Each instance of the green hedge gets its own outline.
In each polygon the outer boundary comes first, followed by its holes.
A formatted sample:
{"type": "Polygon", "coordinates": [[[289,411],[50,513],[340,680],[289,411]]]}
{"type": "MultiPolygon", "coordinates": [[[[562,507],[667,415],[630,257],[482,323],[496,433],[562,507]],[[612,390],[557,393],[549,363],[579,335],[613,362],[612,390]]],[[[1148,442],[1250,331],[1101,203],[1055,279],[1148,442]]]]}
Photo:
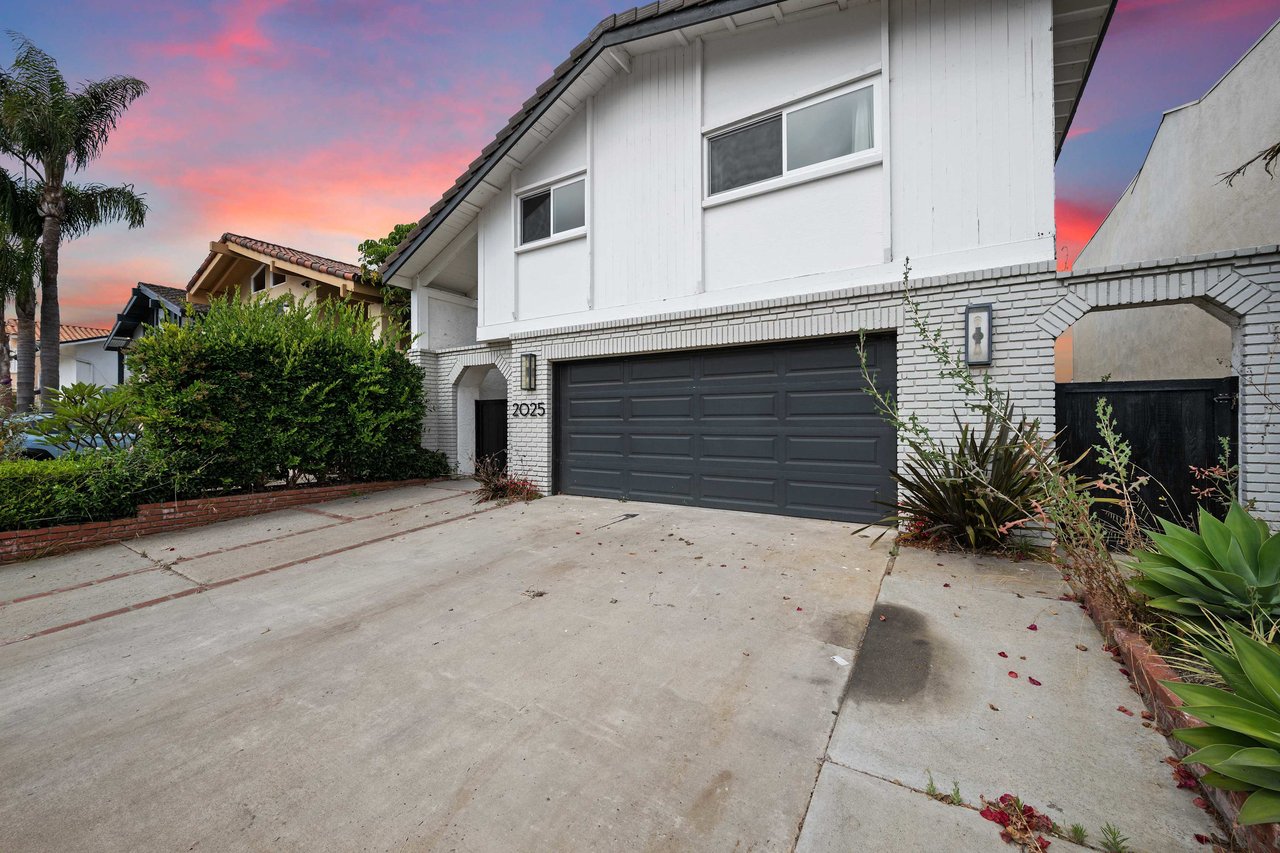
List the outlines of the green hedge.
{"type": "Polygon", "coordinates": [[[67,455],[51,460],[21,460],[0,462],[0,530],[24,529],[134,516],[139,504],[163,500],[168,491],[164,466],[142,450],[110,452],[104,451],[67,455]]]}
{"type": "Polygon", "coordinates": [[[274,482],[395,479],[447,474],[442,456],[420,449],[420,433],[425,407],[421,371],[390,343],[381,341],[359,307],[338,302],[296,303],[287,298],[246,302],[216,301],[196,323],[162,325],[139,340],[127,357],[137,388],[144,441],[177,474],[182,493],[232,489],[258,489],[274,482]]]}

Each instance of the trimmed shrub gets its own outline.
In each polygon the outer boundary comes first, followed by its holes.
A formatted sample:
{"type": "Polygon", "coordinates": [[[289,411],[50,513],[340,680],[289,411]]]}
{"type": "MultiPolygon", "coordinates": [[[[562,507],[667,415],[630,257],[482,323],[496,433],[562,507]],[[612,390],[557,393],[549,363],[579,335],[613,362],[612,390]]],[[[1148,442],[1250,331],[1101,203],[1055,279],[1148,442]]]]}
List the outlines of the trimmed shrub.
{"type": "Polygon", "coordinates": [[[0,463],[0,530],[11,530],[114,519],[134,515],[140,504],[164,499],[169,493],[164,468],[155,457],[137,449],[117,451],[95,451],[64,455],[54,460],[17,460],[0,463]]]}
{"type": "Polygon", "coordinates": [[[437,460],[420,449],[420,430],[425,409],[421,371],[390,343],[380,340],[358,306],[332,301],[313,304],[284,297],[276,300],[216,301],[197,323],[163,325],[138,340],[129,356],[144,426],[144,442],[180,474],[179,488],[183,494],[232,489],[258,489],[275,482],[396,479],[439,474],[437,460]]]}

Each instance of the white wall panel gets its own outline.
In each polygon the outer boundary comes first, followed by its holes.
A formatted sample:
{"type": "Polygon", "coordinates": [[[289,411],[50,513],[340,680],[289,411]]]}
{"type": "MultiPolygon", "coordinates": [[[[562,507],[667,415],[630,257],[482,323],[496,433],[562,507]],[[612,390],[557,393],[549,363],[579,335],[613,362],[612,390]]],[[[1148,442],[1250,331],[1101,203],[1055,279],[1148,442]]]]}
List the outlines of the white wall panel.
{"type": "MultiPolygon", "coordinates": [[[[891,0],[889,92],[893,142],[893,247],[895,257],[919,257],[1048,237],[1053,233],[1052,41],[1050,4],[1033,0],[891,0]]],[[[1046,241],[1030,251],[1043,254],[1046,241]]]]}
{"type": "Polygon", "coordinates": [[[592,227],[596,308],[650,302],[696,293],[700,276],[697,242],[701,211],[698,189],[701,181],[698,104],[698,76],[695,66],[697,50],[692,45],[634,56],[631,61],[631,74],[620,74],[596,96],[594,110],[594,167],[597,174],[592,227]]]}
{"type": "Polygon", "coordinates": [[[487,325],[510,323],[514,318],[516,256],[514,252],[514,230],[510,183],[508,182],[480,212],[478,230],[479,276],[479,306],[482,313],[480,324],[487,325]]]}
{"type": "Polygon", "coordinates": [[[757,283],[880,263],[883,243],[882,174],[880,165],[870,167],[759,195],[708,209],[705,218],[706,290],[719,290],[757,283]]]}
{"type": "Polygon", "coordinates": [[[518,255],[518,313],[521,320],[549,317],[587,310],[589,289],[587,243],[584,238],[545,246],[518,255]]]}
{"type": "Polygon", "coordinates": [[[880,66],[880,12],[878,4],[855,6],[846,11],[735,34],[727,33],[706,40],[704,62],[705,103],[703,125],[716,127],[778,106],[880,66]]]}
{"type": "Polygon", "coordinates": [[[587,126],[585,110],[581,110],[564,124],[560,126],[538,150],[536,154],[527,160],[519,174],[519,187],[529,187],[587,167],[587,145],[586,132],[587,126]]]}

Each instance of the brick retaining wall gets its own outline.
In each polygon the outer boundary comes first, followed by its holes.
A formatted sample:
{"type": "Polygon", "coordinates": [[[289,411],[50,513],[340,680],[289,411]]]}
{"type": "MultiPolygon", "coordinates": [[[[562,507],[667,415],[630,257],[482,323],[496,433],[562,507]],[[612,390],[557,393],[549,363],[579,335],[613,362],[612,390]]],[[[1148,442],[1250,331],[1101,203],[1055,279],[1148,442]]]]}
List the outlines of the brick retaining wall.
{"type": "Polygon", "coordinates": [[[405,486],[418,485],[436,481],[425,479],[415,479],[307,487],[183,500],[141,505],[135,517],[0,533],[0,564],[69,552],[157,533],[167,532],[314,503],[405,486]]]}

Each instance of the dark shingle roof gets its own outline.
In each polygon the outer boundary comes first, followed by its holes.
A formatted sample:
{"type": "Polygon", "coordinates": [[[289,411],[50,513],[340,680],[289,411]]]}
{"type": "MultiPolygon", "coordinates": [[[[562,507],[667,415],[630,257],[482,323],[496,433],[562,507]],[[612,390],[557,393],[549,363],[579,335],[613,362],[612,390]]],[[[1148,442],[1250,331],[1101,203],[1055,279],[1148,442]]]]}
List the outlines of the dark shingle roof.
{"type": "MultiPolygon", "coordinates": [[[[360,268],[353,264],[328,258],[281,245],[228,232],[223,234],[219,242],[234,244],[251,251],[294,264],[321,273],[335,276],[351,281],[361,281],[360,268]]],[[[187,284],[188,291],[216,256],[211,251],[187,284]]]]}

